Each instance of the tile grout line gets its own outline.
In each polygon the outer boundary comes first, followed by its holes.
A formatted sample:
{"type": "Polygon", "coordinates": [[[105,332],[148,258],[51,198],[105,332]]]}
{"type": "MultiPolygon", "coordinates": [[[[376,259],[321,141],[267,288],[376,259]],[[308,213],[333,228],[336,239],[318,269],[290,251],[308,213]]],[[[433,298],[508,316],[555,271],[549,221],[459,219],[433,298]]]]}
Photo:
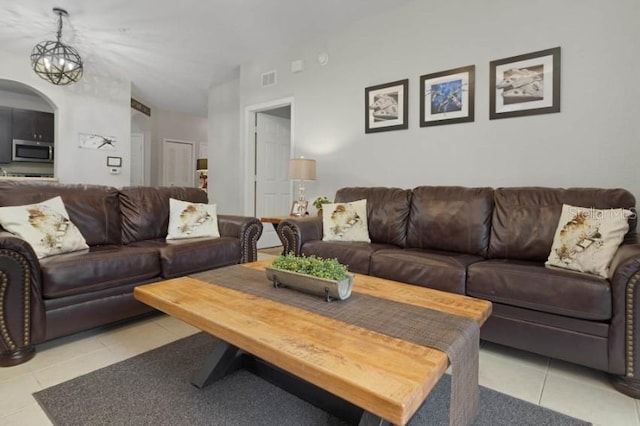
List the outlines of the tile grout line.
{"type": "Polygon", "coordinates": [[[537,404],[538,406],[542,406],[541,403],[542,398],[546,384],[549,373],[550,367],[550,358],[546,357],[546,364],[545,373],[542,385],[540,391],[537,404]]]}

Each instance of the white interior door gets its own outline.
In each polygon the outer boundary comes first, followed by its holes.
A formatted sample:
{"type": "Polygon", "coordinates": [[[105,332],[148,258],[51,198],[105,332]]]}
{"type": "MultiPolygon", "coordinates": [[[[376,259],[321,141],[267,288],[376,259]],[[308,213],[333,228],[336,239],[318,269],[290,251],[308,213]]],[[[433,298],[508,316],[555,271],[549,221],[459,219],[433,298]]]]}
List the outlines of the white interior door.
{"type": "MultiPolygon", "coordinates": [[[[291,184],[288,178],[288,162],[290,157],[291,141],[291,119],[275,116],[260,111],[256,115],[256,183],[255,216],[259,218],[267,216],[281,216],[289,214],[291,201],[291,184]]],[[[258,248],[271,247],[282,245],[271,223],[265,225],[262,236],[258,242],[258,248]]]]}
{"type": "Polygon", "coordinates": [[[143,133],[131,133],[131,160],[130,164],[131,168],[131,186],[140,186],[145,185],[145,148],[144,144],[145,140],[143,133]]]}
{"type": "Polygon", "coordinates": [[[196,186],[195,177],[195,163],[196,163],[194,142],[171,140],[165,139],[163,143],[163,186],[181,186],[192,187],[196,186]]]}

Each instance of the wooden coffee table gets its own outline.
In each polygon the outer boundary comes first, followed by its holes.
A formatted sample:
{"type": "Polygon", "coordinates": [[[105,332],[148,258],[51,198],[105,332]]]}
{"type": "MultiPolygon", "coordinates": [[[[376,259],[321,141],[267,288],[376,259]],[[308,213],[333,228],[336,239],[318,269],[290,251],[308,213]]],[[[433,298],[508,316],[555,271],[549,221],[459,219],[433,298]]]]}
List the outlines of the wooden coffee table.
{"type": "MultiPolygon", "coordinates": [[[[444,373],[448,366],[448,357],[444,352],[395,338],[275,301],[251,295],[229,288],[204,282],[189,276],[136,287],[134,294],[136,299],[198,328],[222,340],[202,371],[194,376],[194,384],[201,386],[226,374],[233,369],[238,348],[365,410],[362,423],[367,419],[384,419],[398,425],[406,424],[444,373]]],[[[357,275],[353,291],[397,302],[424,307],[473,319],[481,326],[491,313],[491,302],[363,275],[357,275]]],[[[242,265],[248,268],[261,270],[272,261],[261,261],[242,265]]]]}

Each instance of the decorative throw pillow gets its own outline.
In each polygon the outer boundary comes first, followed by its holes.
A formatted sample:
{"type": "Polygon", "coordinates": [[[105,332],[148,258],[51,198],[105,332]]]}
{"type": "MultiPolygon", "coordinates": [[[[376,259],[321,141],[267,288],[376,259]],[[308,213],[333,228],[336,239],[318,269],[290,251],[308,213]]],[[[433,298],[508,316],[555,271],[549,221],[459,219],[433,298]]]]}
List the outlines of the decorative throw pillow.
{"type": "Polygon", "coordinates": [[[623,208],[603,210],[563,205],[562,212],[555,234],[551,252],[545,265],[560,267],[601,276],[607,278],[611,261],[629,228],[628,219],[633,213],[623,208]]]}
{"type": "Polygon", "coordinates": [[[368,231],[366,199],[354,201],[355,202],[326,204],[323,207],[323,241],[340,241],[363,242],[370,242],[368,231]]]}
{"type": "Polygon", "coordinates": [[[211,204],[193,203],[170,198],[170,213],[167,240],[192,238],[201,237],[219,237],[218,223],[216,209],[216,204],[211,204]]]}
{"type": "Polygon", "coordinates": [[[32,247],[37,257],[42,258],[57,254],[71,252],[88,248],[86,241],[78,229],[70,220],[61,197],[57,197],[32,205],[0,207],[0,223],[4,229],[16,235],[29,243],[32,247]]]}

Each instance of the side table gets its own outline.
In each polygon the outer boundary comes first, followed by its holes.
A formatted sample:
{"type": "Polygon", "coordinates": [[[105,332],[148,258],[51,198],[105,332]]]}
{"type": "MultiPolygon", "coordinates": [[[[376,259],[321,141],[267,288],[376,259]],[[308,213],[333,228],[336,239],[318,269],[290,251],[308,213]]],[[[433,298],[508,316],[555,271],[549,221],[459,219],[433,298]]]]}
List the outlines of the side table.
{"type": "Polygon", "coordinates": [[[264,217],[260,218],[260,221],[264,223],[271,223],[276,231],[277,227],[282,220],[286,219],[291,216],[274,216],[272,217],[264,217]]]}
{"type": "MultiPolygon", "coordinates": [[[[292,216],[286,215],[288,216],[286,216],[282,216],[264,217],[260,218],[260,221],[264,223],[270,223],[274,226],[273,227],[277,234],[277,228],[280,222],[292,216]]],[[[284,251],[284,243],[281,238],[280,239],[283,244],[283,253],[281,254],[285,254],[284,251]]]]}

